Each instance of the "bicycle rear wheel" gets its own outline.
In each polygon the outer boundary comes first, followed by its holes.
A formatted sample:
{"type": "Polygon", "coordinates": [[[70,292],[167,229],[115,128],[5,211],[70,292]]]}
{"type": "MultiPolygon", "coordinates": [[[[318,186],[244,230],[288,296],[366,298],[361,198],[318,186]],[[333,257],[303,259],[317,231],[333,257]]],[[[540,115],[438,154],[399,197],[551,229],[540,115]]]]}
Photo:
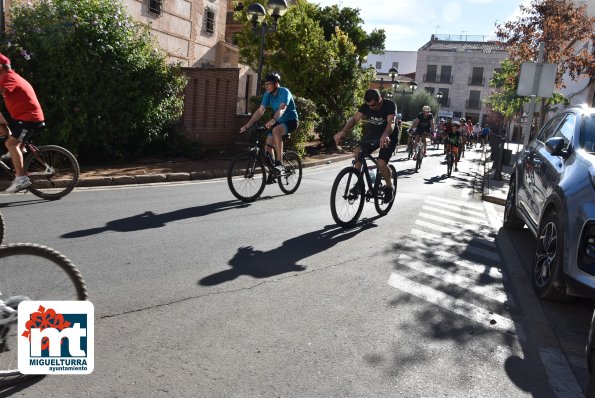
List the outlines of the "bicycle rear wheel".
{"type": "Polygon", "coordinates": [[[301,182],[302,174],[302,164],[299,156],[296,152],[290,151],[284,152],[283,161],[283,165],[286,171],[278,177],[278,183],[281,190],[286,194],[292,194],[297,190],[301,182]]]}
{"type": "Polygon", "coordinates": [[[332,187],[330,201],[332,215],[335,222],[342,227],[348,227],[353,225],[358,219],[363,209],[364,201],[364,186],[363,181],[359,177],[360,172],[351,166],[340,171],[335,180],[332,187]]]}
{"type": "Polygon", "coordinates": [[[265,167],[261,159],[252,150],[238,155],[232,162],[229,168],[227,177],[228,185],[233,195],[238,199],[245,202],[251,202],[257,199],[262,193],[265,187],[265,180],[266,178],[265,167]]]}
{"type": "MultiPolygon", "coordinates": [[[[16,243],[0,247],[0,299],[10,308],[17,309],[19,303],[26,300],[88,300],[88,293],[86,285],[78,269],[65,256],[54,250],[44,246],[28,243],[16,243]]],[[[18,371],[18,357],[17,353],[18,339],[18,318],[6,324],[0,323],[0,385],[5,383],[18,381],[26,377],[18,371]]],[[[0,311],[0,319],[5,318],[9,315],[0,311]]]]}
{"type": "Polygon", "coordinates": [[[379,215],[383,216],[387,214],[393,206],[397,190],[397,175],[395,167],[392,165],[388,165],[392,175],[393,195],[393,199],[387,202],[384,201],[384,194],[383,190],[386,184],[380,172],[378,173],[375,181],[375,188],[376,194],[374,200],[375,207],[379,215]]]}
{"type": "Polygon", "coordinates": [[[421,145],[418,145],[416,149],[416,163],[415,170],[416,172],[420,169],[422,161],[423,154],[421,145]]]}
{"type": "Polygon", "coordinates": [[[53,145],[46,145],[38,148],[37,154],[31,153],[26,159],[24,165],[25,173],[33,183],[28,189],[35,195],[44,199],[54,200],[59,199],[71,192],[75,187],[78,181],[80,173],[79,165],[73,154],[64,148],[53,145]]]}

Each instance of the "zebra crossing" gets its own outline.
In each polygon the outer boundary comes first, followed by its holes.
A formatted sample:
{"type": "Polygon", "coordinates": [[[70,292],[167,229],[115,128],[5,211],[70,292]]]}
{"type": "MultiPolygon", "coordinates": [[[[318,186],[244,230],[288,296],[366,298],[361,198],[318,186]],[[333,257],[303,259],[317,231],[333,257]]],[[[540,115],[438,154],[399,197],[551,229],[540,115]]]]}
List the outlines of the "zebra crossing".
{"type": "Polygon", "coordinates": [[[483,203],[452,199],[427,197],[422,204],[413,226],[402,245],[403,249],[398,258],[397,264],[388,281],[389,285],[404,293],[414,296],[429,303],[466,318],[474,323],[499,332],[513,334],[520,338],[520,328],[515,326],[512,315],[515,310],[514,300],[504,287],[505,279],[500,268],[500,258],[495,245],[495,231],[491,228],[483,203]]]}

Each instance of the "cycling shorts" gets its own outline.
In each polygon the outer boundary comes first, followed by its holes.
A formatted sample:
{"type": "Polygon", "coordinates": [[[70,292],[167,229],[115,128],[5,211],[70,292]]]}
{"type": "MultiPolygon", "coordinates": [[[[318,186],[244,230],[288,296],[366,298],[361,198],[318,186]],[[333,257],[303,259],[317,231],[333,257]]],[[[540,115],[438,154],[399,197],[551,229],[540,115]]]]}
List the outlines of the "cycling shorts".
{"type": "Polygon", "coordinates": [[[5,119],[10,130],[10,135],[17,139],[24,139],[26,136],[20,137],[25,132],[29,132],[44,126],[44,122],[30,122],[13,119],[7,112],[2,112],[1,114],[5,119]]]}
{"type": "MultiPolygon", "coordinates": [[[[383,160],[388,163],[398,143],[398,133],[392,132],[394,133],[389,136],[390,140],[390,144],[384,148],[380,148],[378,158],[383,160]]],[[[368,134],[363,140],[371,140],[374,142],[365,145],[366,152],[371,154],[373,152],[378,148],[381,135],[373,134],[368,134]]]]}
{"type": "Polygon", "coordinates": [[[271,128],[268,134],[268,136],[272,136],[272,129],[278,125],[280,125],[284,126],[285,130],[284,134],[282,135],[286,135],[296,130],[300,122],[296,119],[292,119],[294,120],[290,120],[283,122],[279,122],[277,121],[271,128]]]}

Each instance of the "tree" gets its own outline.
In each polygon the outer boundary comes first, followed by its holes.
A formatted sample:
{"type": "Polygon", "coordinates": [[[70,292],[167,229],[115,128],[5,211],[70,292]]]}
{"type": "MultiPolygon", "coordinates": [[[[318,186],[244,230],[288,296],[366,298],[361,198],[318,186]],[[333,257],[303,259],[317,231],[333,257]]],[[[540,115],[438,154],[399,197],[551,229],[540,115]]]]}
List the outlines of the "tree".
{"type": "Polygon", "coordinates": [[[110,159],[138,156],[156,143],[164,143],[183,111],[183,92],[186,82],[179,67],[167,65],[165,55],[159,51],[147,28],[133,22],[120,2],[109,0],[38,0],[33,2],[18,1],[13,4],[6,38],[0,42],[0,50],[11,58],[14,69],[30,81],[36,90],[45,113],[48,130],[45,135],[53,143],[65,146],[86,160],[110,159]]]}
{"type": "Polygon", "coordinates": [[[587,16],[586,5],[577,7],[572,0],[533,0],[529,6],[520,5],[522,16],[515,21],[510,21],[496,27],[496,33],[499,39],[506,43],[510,59],[514,64],[519,65],[525,61],[537,59],[537,53],[540,41],[545,44],[544,61],[558,64],[556,84],[563,88],[562,76],[566,73],[574,80],[595,75],[595,56],[588,46],[584,46],[577,51],[573,46],[577,42],[595,43],[595,33],[593,29],[595,18],[587,16]]]}
{"type": "MultiPolygon", "coordinates": [[[[321,117],[321,122],[317,128],[324,143],[331,143],[333,134],[340,129],[345,121],[355,110],[355,106],[363,100],[363,94],[373,77],[372,73],[361,68],[358,49],[347,33],[338,26],[334,27],[334,32],[327,39],[321,24],[317,19],[320,15],[320,7],[303,0],[297,0],[279,21],[277,31],[267,35],[266,52],[264,71],[279,71],[282,76],[282,84],[288,87],[295,95],[307,98],[316,104],[317,112],[321,117]]],[[[251,26],[243,12],[237,12],[235,18],[244,21],[244,31],[238,38],[242,60],[256,69],[258,64],[259,39],[251,31],[251,26]]]]}
{"type": "Polygon", "coordinates": [[[385,49],[384,45],[386,38],[384,29],[374,30],[369,34],[362,28],[363,20],[359,15],[361,10],[347,7],[341,9],[337,4],[323,8],[318,8],[315,18],[320,24],[324,31],[325,38],[328,42],[335,33],[337,27],[348,36],[351,42],[355,45],[359,60],[357,65],[361,65],[369,53],[378,54],[383,53],[385,49]]]}
{"type": "MultiPolygon", "coordinates": [[[[585,5],[578,7],[570,0],[534,0],[529,6],[520,5],[522,15],[515,21],[510,21],[496,27],[496,33],[500,40],[506,43],[509,54],[508,64],[503,64],[503,71],[496,75],[490,84],[499,89],[486,101],[493,109],[503,113],[508,118],[518,112],[524,100],[516,95],[516,88],[521,62],[536,60],[540,41],[545,44],[544,61],[558,64],[556,80],[556,87],[561,88],[565,86],[563,76],[567,73],[573,81],[595,75],[595,56],[588,46],[576,49],[575,45],[580,42],[593,43],[595,39],[593,28],[595,18],[588,17],[585,5]]],[[[541,101],[541,125],[551,105],[566,101],[562,95],[556,94],[541,101]]]]}

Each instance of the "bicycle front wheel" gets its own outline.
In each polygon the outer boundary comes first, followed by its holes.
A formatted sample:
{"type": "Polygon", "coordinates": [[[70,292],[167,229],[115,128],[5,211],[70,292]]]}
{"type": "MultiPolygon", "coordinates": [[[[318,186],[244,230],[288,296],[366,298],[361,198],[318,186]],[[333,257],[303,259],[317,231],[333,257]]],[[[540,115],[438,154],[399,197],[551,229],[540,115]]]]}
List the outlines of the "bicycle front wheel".
{"type": "Polygon", "coordinates": [[[453,164],[453,157],[452,153],[449,153],[447,156],[447,176],[450,177],[452,172],[453,164]]]}
{"type": "Polygon", "coordinates": [[[422,160],[423,154],[421,146],[417,146],[419,147],[416,150],[416,162],[415,171],[417,172],[421,167],[422,160]]]}
{"type": "Polygon", "coordinates": [[[261,159],[257,156],[255,152],[250,151],[238,155],[232,162],[229,168],[227,177],[228,185],[233,195],[238,199],[245,202],[251,202],[257,199],[262,193],[265,187],[265,180],[266,176],[264,164],[261,159]]]}
{"type": "Polygon", "coordinates": [[[0,244],[2,244],[5,234],[5,221],[3,217],[2,213],[0,213],[0,244]]]}
{"type": "Polygon", "coordinates": [[[26,159],[24,165],[24,171],[33,184],[28,189],[35,195],[44,199],[54,200],[59,199],[71,192],[75,187],[78,181],[80,173],[79,165],[73,154],[64,148],[52,145],[38,147],[38,153],[31,153],[26,159]]]}
{"type": "Polygon", "coordinates": [[[384,188],[386,185],[384,178],[380,173],[378,173],[375,181],[375,190],[376,194],[374,200],[375,207],[379,215],[385,216],[389,212],[393,205],[395,198],[397,190],[397,175],[395,167],[392,165],[388,165],[392,176],[393,196],[390,201],[384,201],[384,188]]]}
{"type": "MultiPolygon", "coordinates": [[[[44,246],[28,243],[16,243],[0,247],[0,299],[8,308],[17,309],[19,303],[26,300],[88,300],[88,293],[86,285],[79,271],[74,264],[59,252],[44,246]]],[[[0,384],[17,381],[24,377],[18,370],[18,357],[17,353],[18,339],[18,321],[16,317],[10,322],[2,321],[8,319],[8,314],[0,310],[0,384]]]]}
{"type": "Polygon", "coordinates": [[[333,184],[332,188],[330,201],[332,215],[335,222],[342,227],[348,227],[353,225],[358,219],[363,209],[364,201],[364,186],[363,181],[359,177],[360,172],[351,166],[340,171],[333,184]]]}
{"type": "Polygon", "coordinates": [[[278,183],[281,190],[286,194],[292,194],[297,190],[301,182],[302,174],[302,164],[299,156],[296,152],[288,151],[284,153],[283,161],[283,165],[286,171],[278,177],[278,183]]]}

